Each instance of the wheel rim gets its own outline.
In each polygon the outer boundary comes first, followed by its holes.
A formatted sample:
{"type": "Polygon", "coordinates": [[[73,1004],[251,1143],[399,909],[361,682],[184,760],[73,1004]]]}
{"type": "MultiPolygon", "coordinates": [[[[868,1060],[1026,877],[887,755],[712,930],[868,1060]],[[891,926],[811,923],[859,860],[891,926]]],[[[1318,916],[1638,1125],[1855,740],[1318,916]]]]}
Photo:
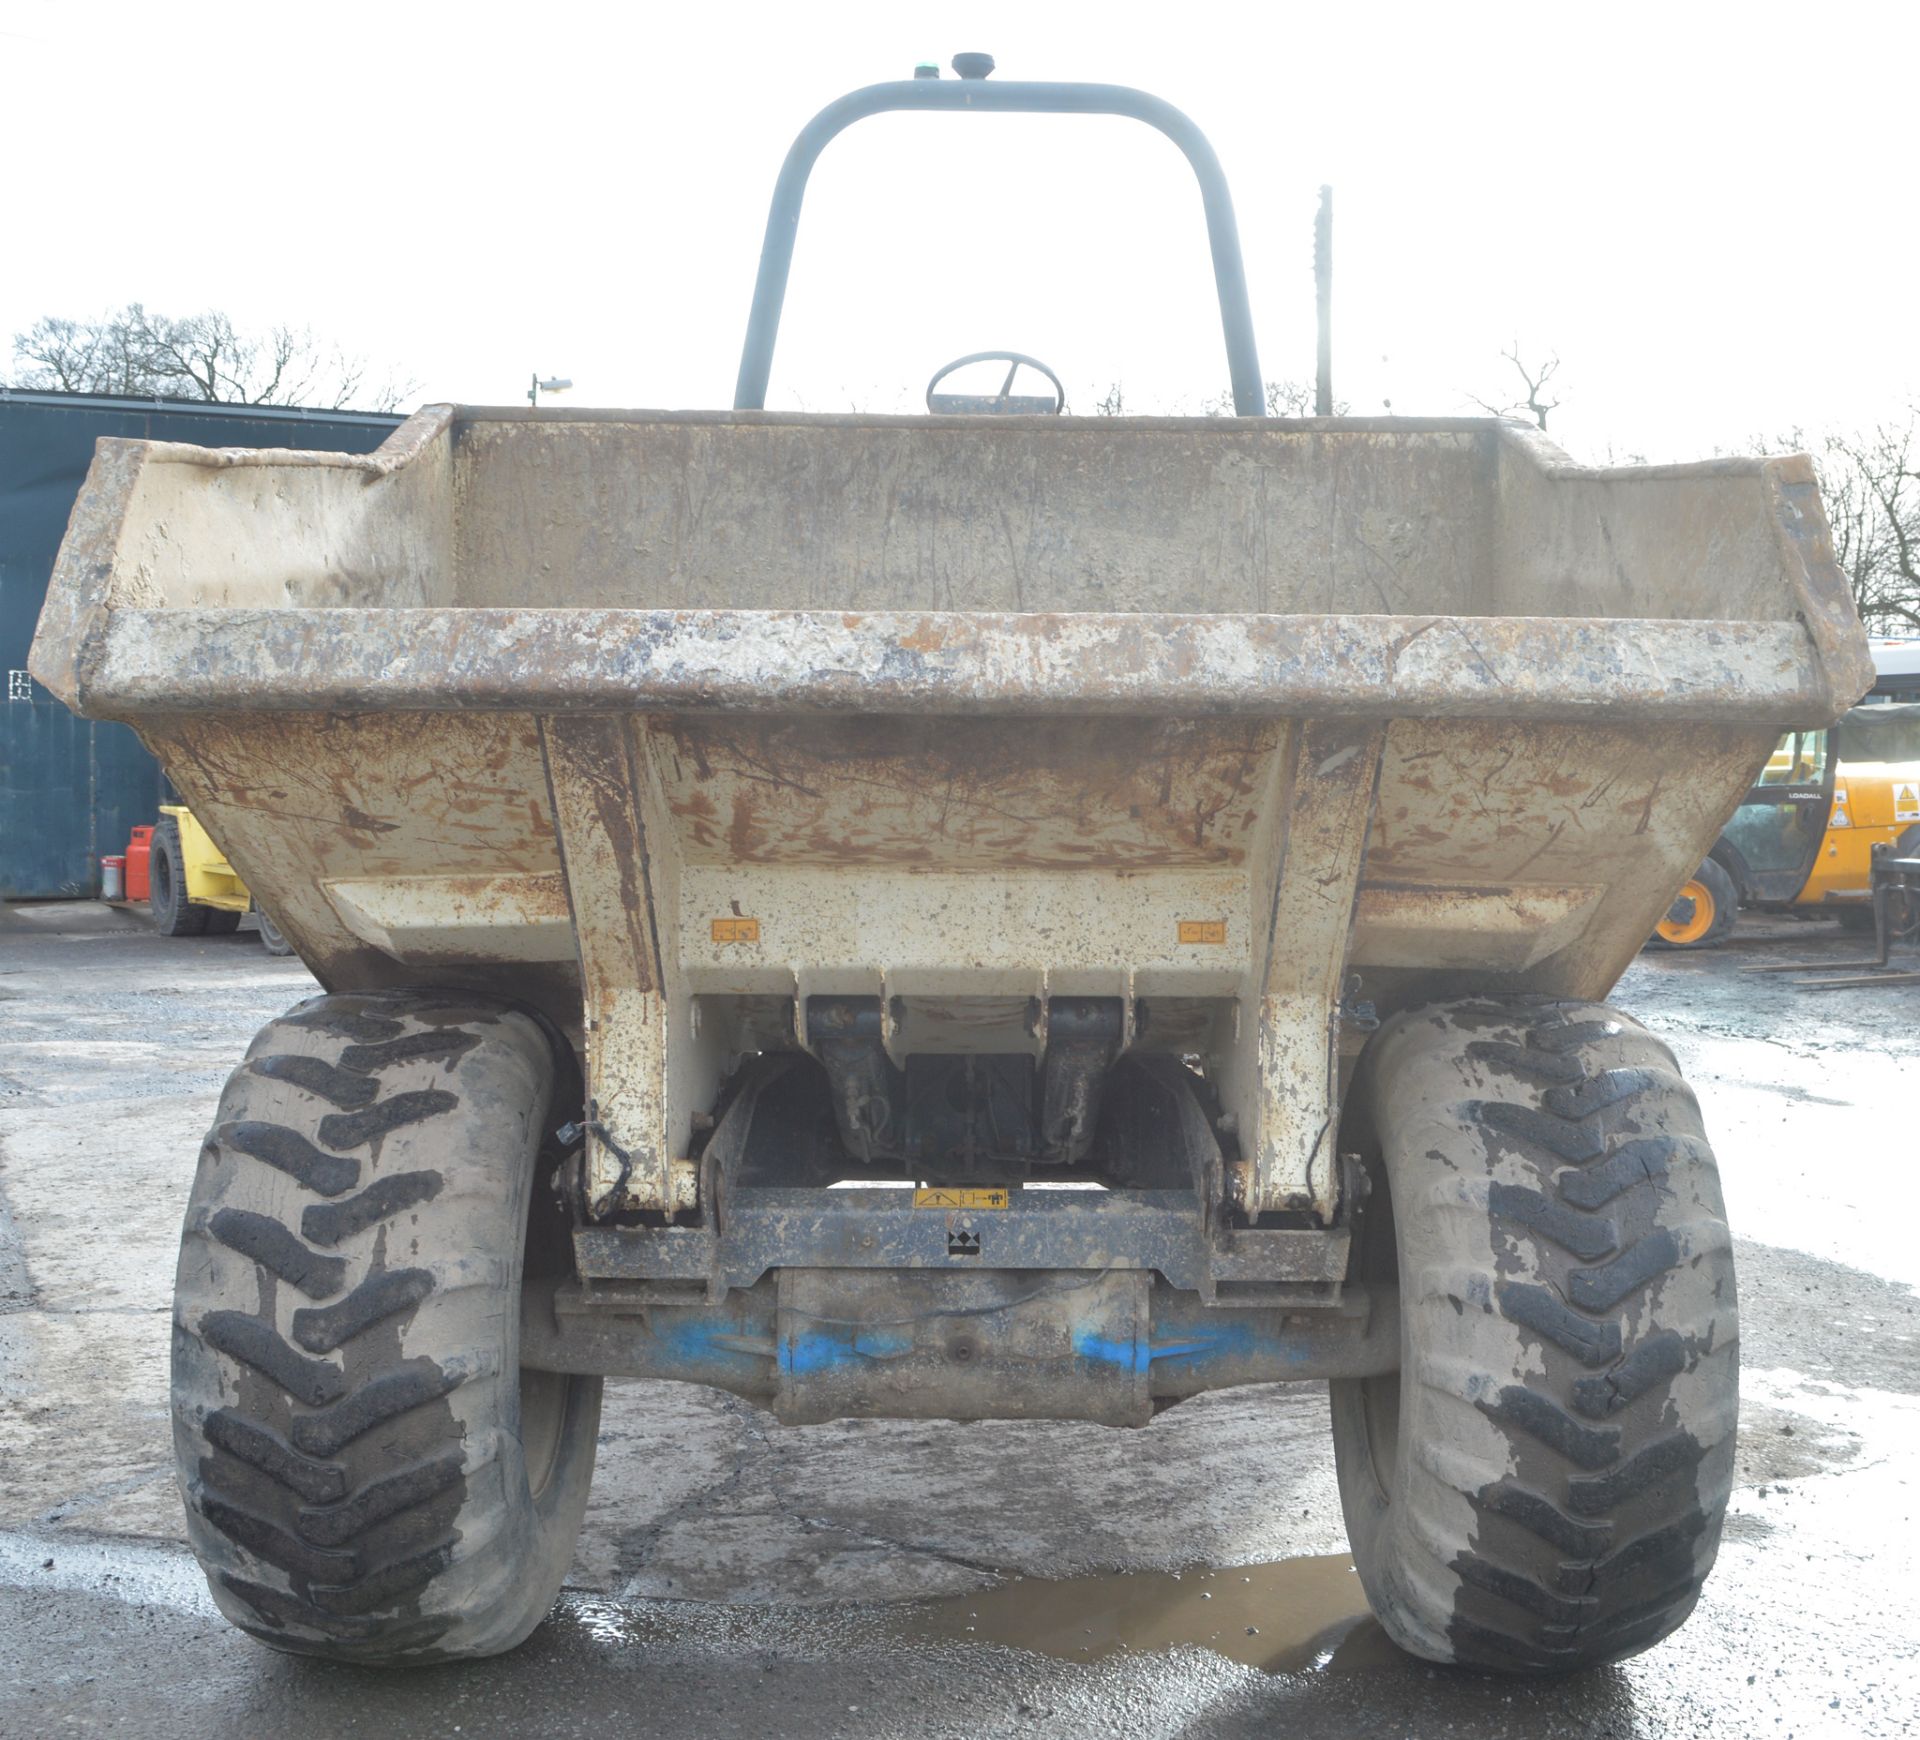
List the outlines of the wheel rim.
{"type": "MultiPolygon", "coordinates": [[[[1359,1380],[1359,1414],[1365,1441],[1366,1457],[1379,1505],[1390,1508],[1398,1464],[1403,1370],[1397,1370],[1359,1380]]],[[[1375,1157],[1371,1190],[1356,1219],[1356,1274],[1363,1284],[1394,1287],[1399,1281],[1398,1238],[1384,1162],[1375,1157]]]]}
{"type": "Polygon", "coordinates": [[[544,1495],[558,1463],[570,1401],[571,1379],[565,1374],[520,1367],[521,1440],[530,1490],[537,1503],[544,1495]]]}
{"type": "Polygon", "coordinates": [[[1367,1454],[1379,1500],[1390,1508],[1397,1470],[1401,1405],[1401,1373],[1395,1372],[1362,1379],[1361,1408],[1365,1426],[1367,1454]]]}
{"type": "Polygon", "coordinates": [[[1672,945],[1683,946],[1697,942],[1711,930],[1717,912],[1712,890],[1698,877],[1688,880],[1656,929],[1659,938],[1672,945]]]}

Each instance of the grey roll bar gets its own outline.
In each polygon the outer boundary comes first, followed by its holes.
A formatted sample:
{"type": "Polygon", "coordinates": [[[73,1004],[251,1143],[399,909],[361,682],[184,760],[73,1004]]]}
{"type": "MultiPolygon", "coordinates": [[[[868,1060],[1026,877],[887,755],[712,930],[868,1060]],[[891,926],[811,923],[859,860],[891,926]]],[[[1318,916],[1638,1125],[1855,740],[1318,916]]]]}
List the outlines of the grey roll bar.
{"type": "Polygon", "coordinates": [[[1111,114],[1133,118],[1155,128],[1179,147],[1195,173],[1203,200],[1236,415],[1264,416],[1264,396],[1236,222],[1224,173],[1207,138],[1186,114],[1151,94],[1125,86],[1055,82],[990,82],[976,75],[947,80],[925,76],[859,88],[822,109],[797,136],[782,166],[773,195],[735,391],[734,409],[762,410],[787,287],[801,206],[812,169],[824,146],[854,122],[879,113],[903,110],[967,113],[1111,114]]]}

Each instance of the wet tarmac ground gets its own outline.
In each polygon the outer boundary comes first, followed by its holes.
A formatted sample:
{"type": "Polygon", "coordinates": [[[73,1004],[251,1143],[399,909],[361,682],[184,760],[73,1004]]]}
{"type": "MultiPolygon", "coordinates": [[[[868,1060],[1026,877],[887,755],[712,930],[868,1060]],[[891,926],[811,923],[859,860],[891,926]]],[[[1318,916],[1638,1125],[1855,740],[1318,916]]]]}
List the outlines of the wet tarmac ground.
{"type": "Polygon", "coordinates": [[[610,1388],[593,1504],[563,1602],[526,1646],[495,1661],[406,1672],[334,1668],[263,1651],[220,1621],[184,1548],[166,1425],[166,1348],[172,1261],[187,1180],[218,1087],[259,1022],[312,990],[298,964],[266,958],[251,936],[163,941],[126,915],[74,908],[0,919],[0,1735],[713,1735],[1896,1735],[1920,1731],[1920,1166],[1920,986],[1808,992],[1740,967],[1778,956],[1848,959],[1861,948],[1824,925],[1763,924],[1711,955],[1642,957],[1614,997],[1672,1042],[1702,1101],[1722,1161],[1740,1268],[1744,1367],[1739,1479],[1718,1569],[1692,1622],[1645,1657],[1582,1677],[1536,1683],[1485,1679],[1400,1656],[1369,1618],[1344,1552],[1321,1387],[1278,1387],[1204,1396],[1134,1433],[1078,1424],[870,1422],[785,1430],[732,1398],[665,1384],[610,1388]]]}

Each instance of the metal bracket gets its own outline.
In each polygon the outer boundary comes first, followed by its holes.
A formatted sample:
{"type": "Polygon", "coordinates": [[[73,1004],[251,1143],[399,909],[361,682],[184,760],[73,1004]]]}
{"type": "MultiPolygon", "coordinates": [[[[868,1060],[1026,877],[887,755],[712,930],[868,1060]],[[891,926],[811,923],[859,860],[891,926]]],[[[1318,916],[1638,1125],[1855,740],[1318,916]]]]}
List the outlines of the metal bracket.
{"type": "Polygon", "coordinates": [[[1265,968],[1257,993],[1242,999],[1238,1054],[1233,1061],[1234,1099],[1248,1159],[1233,1175],[1235,1203],[1251,1219],[1270,1212],[1309,1213],[1325,1223],[1333,1217],[1338,1187],[1334,1148],[1338,1108],[1338,1035],[1354,912],[1386,734],[1384,725],[1339,719],[1303,721],[1290,748],[1284,793],[1277,798],[1279,836],[1273,860],[1273,888],[1266,947],[1253,955],[1265,968]]]}
{"type": "Polygon", "coordinates": [[[1126,1043],[1126,1004],[1120,997],[1036,998],[1026,1024],[1040,1055],[996,1050],[907,1056],[903,1068],[890,1057],[886,998],[817,994],[805,1000],[805,1040],[830,1077],[836,1123],[849,1153],[863,1164],[894,1159],[921,1172],[958,1165],[973,1172],[1013,1162],[1058,1167],[1080,1165],[1092,1146],[1106,1075],[1126,1043]]]}
{"type": "Polygon", "coordinates": [[[581,971],[587,1086],[586,1200],[591,1216],[627,1209],[682,1213],[696,1204],[696,1168],[687,1158],[692,1108],[669,1075],[668,996],[641,799],[646,788],[643,723],[624,716],[542,716],[540,734],[581,971]]]}

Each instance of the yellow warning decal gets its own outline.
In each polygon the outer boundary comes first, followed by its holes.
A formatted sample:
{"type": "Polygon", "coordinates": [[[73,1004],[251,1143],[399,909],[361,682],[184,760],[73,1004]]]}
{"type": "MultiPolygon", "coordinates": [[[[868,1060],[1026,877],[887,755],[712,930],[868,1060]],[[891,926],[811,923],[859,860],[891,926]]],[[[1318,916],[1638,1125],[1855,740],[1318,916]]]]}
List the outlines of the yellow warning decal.
{"type": "Polygon", "coordinates": [[[913,1206],[917,1209],[976,1210],[1005,1210],[1009,1205],[1009,1192],[1006,1188],[952,1187],[916,1188],[913,1195],[913,1206]]]}
{"type": "Polygon", "coordinates": [[[757,943],[760,939],[760,922],[755,918],[731,917],[713,919],[711,925],[712,941],[717,944],[738,943],[757,943]]]}
{"type": "Polygon", "coordinates": [[[1894,821],[1920,820],[1920,782],[1896,781],[1893,787],[1894,821]]]}
{"type": "Polygon", "coordinates": [[[1210,945],[1224,945],[1227,940],[1227,926],[1225,920],[1185,920],[1177,922],[1177,935],[1179,944],[1210,945]]]}

